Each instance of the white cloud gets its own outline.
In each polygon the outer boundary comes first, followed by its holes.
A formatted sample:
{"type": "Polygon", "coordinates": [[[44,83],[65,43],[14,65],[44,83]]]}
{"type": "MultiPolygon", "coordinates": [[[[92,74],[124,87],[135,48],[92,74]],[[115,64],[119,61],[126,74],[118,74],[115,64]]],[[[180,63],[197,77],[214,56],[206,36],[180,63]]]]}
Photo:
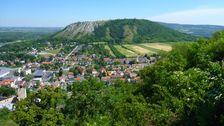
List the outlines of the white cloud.
{"type": "Polygon", "coordinates": [[[151,19],[149,20],[164,22],[174,23],[189,24],[205,24],[220,25],[224,25],[224,8],[212,8],[208,9],[204,8],[206,9],[197,9],[181,11],[169,13],[164,14],[148,18],[151,19]]]}

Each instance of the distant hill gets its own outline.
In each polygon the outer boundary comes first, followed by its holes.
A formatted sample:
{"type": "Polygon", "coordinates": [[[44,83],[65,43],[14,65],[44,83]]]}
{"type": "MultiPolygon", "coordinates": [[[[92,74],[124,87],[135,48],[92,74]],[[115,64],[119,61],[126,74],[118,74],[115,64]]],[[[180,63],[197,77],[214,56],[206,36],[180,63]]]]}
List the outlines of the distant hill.
{"type": "Polygon", "coordinates": [[[213,34],[218,31],[224,30],[224,26],[214,25],[196,25],[180,24],[164,23],[158,23],[169,28],[171,28],[178,31],[189,34],[196,36],[207,37],[211,37],[212,35],[213,34]]]}
{"type": "Polygon", "coordinates": [[[139,19],[120,19],[116,20],[103,21],[83,22],[79,22],[71,24],[66,27],[61,31],[54,35],[53,38],[62,39],[72,40],[82,42],[99,42],[101,41],[112,42],[137,43],[144,42],[167,42],[174,41],[172,42],[179,41],[191,41],[195,39],[196,38],[191,35],[190,35],[171,29],[152,21],[139,19]]]}
{"type": "Polygon", "coordinates": [[[11,41],[22,40],[32,40],[39,39],[46,36],[49,36],[57,32],[63,28],[57,27],[26,27],[0,27],[0,43],[11,42],[11,41]]]}

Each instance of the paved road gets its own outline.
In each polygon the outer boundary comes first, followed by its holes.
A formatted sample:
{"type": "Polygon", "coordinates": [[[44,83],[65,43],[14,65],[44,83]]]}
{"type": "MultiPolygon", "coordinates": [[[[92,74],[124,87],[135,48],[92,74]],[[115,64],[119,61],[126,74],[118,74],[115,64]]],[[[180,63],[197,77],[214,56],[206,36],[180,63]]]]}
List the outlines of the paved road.
{"type": "Polygon", "coordinates": [[[73,53],[78,51],[80,48],[80,46],[78,44],[65,58],[66,61],[73,53]]]}

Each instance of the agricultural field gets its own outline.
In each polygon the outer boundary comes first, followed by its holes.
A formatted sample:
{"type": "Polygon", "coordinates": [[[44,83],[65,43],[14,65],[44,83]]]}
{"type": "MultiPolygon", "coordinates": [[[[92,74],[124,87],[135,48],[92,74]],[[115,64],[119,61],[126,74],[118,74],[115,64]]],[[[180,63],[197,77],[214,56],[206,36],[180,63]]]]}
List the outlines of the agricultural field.
{"type": "Polygon", "coordinates": [[[140,46],[138,45],[123,45],[123,47],[136,53],[140,55],[148,54],[152,54],[155,53],[155,52],[148,49],[140,46]]]}
{"type": "Polygon", "coordinates": [[[122,54],[127,57],[134,57],[138,56],[138,54],[121,46],[122,45],[113,45],[115,49],[116,47],[116,51],[117,50],[122,54]]]}
{"type": "Polygon", "coordinates": [[[157,49],[159,50],[168,52],[172,50],[172,46],[168,44],[160,43],[146,43],[144,44],[140,44],[146,47],[157,49]]]}
{"type": "MultiPolygon", "coordinates": [[[[80,53],[82,54],[86,54],[90,55],[95,54],[99,56],[108,57],[112,57],[121,58],[130,57],[143,56],[147,54],[147,55],[151,55],[156,54],[160,52],[168,52],[172,50],[172,46],[178,43],[145,43],[129,44],[107,44],[104,42],[96,42],[98,43],[90,44],[91,45],[86,44],[83,48],[83,49],[80,53]]],[[[48,51],[43,51],[39,54],[45,55],[44,56],[48,55],[52,55],[56,54],[61,50],[50,50],[48,51]]],[[[177,42],[179,43],[181,42],[177,42]]]]}
{"type": "Polygon", "coordinates": [[[105,49],[111,48],[110,49],[111,53],[112,55],[112,53],[116,55],[117,52],[121,53],[120,54],[125,56],[126,57],[136,57],[136,56],[148,54],[149,55],[155,54],[162,51],[167,52],[171,51],[172,49],[172,45],[176,44],[174,43],[142,43],[140,44],[131,44],[117,45],[109,46],[105,45],[105,49]],[[116,50],[116,52],[113,51],[116,50]]]}

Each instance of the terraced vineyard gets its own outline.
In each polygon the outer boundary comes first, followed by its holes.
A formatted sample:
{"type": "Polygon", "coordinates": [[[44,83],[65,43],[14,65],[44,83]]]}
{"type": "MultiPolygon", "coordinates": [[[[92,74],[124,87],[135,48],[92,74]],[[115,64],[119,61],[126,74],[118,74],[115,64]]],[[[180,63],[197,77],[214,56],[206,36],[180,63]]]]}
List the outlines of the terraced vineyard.
{"type": "Polygon", "coordinates": [[[116,57],[114,53],[108,45],[105,45],[104,48],[106,51],[109,51],[109,53],[112,57],[116,57]]]}
{"type": "Polygon", "coordinates": [[[143,43],[141,44],[133,44],[117,45],[113,45],[109,46],[105,45],[105,49],[106,49],[110,52],[111,56],[112,54],[116,56],[117,56],[117,53],[119,53],[119,55],[122,55],[126,57],[135,57],[139,55],[143,55],[147,54],[150,55],[155,54],[161,51],[163,51],[167,52],[172,50],[172,42],[171,44],[157,43],[143,43]]]}
{"type": "Polygon", "coordinates": [[[103,42],[99,42],[97,43],[91,44],[91,48],[85,47],[84,48],[85,51],[81,53],[83,53],[91,55],[92,54],[96,54],[105,57],[113,57],[120,58],[131,57],[142,56],[146,54],[149,55],[156,54],[160,52],[168,52],[172,50],[172,46],[179,43],[183,43],[184,42],[179,42],[161,43],[147,43],[129,44],[110,44],[103,42]]]}
{"type": "Polygon", "coordinates": [[[110,48],[113,52],[117,58],[132,57],[136,56],[135,55],[135,53],[129,50],[127,50],[120,45],[111,45],[109,46],[110,48]]]}

